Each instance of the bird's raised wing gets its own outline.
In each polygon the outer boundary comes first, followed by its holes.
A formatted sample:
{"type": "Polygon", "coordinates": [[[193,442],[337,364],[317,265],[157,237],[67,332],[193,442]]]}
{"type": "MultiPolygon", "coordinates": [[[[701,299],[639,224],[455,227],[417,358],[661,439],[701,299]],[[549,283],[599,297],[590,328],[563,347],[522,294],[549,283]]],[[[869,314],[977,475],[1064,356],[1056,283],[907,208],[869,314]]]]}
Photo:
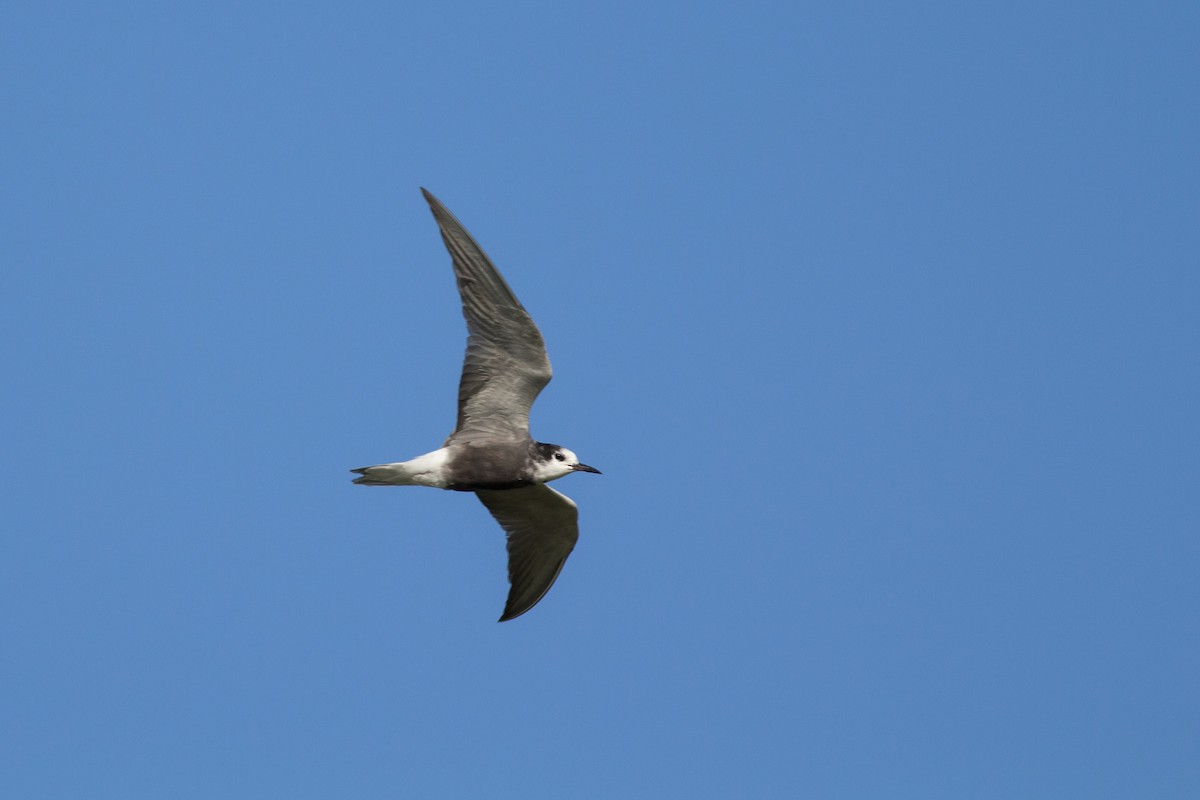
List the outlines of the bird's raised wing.
{"type": "Polygon", "coordinates": [[[529,413],[534,400],[551,378],[552,370],[540,331],[484,252],[457,219],[429,192],[422,188],[451,257],[468,329],[468,341],[460,383],[456,429],[447,441],[525,439],[529,434],[529,413]]]}
{"type": "Polygon", "coordinates": [[[517,489],[476,491],[477,495],[506,532],[510,589],[505,608],[499,621],[506,621],[521,615],[538,603],[554,583],[578,538],[578,508],[572,500],[543,483],[517,489]]]}

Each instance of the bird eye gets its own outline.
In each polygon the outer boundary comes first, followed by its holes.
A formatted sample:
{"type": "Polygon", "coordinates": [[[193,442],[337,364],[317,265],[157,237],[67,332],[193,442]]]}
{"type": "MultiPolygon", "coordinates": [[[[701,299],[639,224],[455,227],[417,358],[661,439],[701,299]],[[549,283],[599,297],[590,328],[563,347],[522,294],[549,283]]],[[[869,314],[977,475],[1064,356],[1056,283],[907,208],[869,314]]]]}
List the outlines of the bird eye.
{"type": "Polygon", "coordinates": [[[565,456],[561,453],[554,453],[554,458],[559,461],[563,461],[565,460],[565,456]]]}

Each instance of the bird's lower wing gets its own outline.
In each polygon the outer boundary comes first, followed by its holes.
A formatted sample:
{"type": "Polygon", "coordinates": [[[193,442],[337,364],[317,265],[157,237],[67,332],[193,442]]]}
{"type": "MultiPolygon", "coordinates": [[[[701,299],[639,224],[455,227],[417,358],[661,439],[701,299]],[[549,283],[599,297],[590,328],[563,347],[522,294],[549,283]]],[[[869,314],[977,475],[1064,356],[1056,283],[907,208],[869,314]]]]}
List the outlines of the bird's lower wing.
{"type": "Polygon", "coordinates": [[[521,615],[536,605],[552,586],[578,538],[578,512],[576,504],[567,497],[543,484],[508,490],[482,490],[475,493],[506,532],[510,589],[501,621],[509,620],[521,615]]]}

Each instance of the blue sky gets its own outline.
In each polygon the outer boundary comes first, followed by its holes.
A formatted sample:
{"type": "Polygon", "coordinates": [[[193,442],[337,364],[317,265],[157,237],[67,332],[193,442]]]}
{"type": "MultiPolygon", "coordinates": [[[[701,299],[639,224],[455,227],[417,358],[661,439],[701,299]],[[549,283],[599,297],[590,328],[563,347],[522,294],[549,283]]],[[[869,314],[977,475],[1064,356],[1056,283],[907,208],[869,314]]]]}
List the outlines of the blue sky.
{"type": "Polygon", "coordinates": [[[23,798],[665,798],[1183,798],[1200,791],[1200,447],[1200,195],[1199,10],[1191,3],[514,3],[48,3],[10,3],[0,27],[5,487],[0,544],[0,794],[23,798]],[[437,193],[487,249],[544,332],[557,375],[534,409],[534,435],[567,445],[605,472],[555,484],[580,504],[582,537],[558,584],[531,614],[498,626],[506,588],[502,534],[477,501],[460,493],[353,487],[349,468],[425,453],[449,433],[465,335],[446,253],[417,186],[437,193]]]}

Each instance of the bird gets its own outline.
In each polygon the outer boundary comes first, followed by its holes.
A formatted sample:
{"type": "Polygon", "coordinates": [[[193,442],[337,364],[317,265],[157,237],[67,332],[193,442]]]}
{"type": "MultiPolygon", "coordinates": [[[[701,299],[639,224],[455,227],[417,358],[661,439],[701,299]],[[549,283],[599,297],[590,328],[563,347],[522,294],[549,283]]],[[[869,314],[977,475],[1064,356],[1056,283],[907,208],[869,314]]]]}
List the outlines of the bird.
{"type": "Polygon", "coordinates": [[[534,402],[553,374],[541,332],[487,255],[465,228],[437,198],[422,187],[421,191],[430,208],[450,256],[468,332],[467,345],[459,385],[456,427],[440,448],[409,460],[353,469],[353,483],[370,486],[424,486],[475,494],[505,532],[510,587],[500,623],[519,617],[538,603],[554,584],[578,538],[578,508],[572,500],[546,484],[574,472],[601,474],[600,470],[582,463],[574,452],[559,445],[535,441],[530,434],[529,415],[534,402]]]}

